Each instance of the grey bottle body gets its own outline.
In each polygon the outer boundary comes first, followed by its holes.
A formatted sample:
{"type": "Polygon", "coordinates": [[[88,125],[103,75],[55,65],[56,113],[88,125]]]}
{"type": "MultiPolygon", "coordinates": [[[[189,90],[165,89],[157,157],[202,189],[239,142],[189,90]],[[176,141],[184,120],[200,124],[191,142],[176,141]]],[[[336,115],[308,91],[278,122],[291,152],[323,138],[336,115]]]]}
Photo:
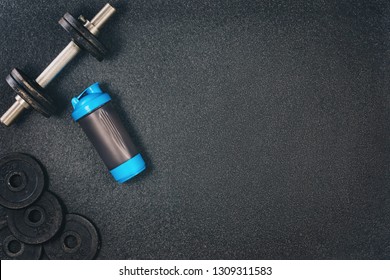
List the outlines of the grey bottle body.
{"type": "Polygon", "coordinates": [[[111,103],[110,101],[101,107],[77,121],[90,140],[99,154],[105,164],[110,171],[133,157],[139,153],[111,103]]]}

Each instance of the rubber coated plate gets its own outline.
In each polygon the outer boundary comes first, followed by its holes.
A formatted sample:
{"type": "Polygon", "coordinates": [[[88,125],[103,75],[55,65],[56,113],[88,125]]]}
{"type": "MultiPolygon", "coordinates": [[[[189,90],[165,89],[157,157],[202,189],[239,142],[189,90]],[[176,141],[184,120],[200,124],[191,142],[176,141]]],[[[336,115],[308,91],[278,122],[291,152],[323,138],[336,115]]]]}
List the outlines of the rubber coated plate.
{"type": "Polygon", "coordinates": [[[0,229],[0,260],[9,260],[13,259],[20,260],[37,260],[40,258],[42,251],[42,245],[34,245],[26,244],[17,240],[15,236],[9,231],[8,227],[6,226],[0,229]]]}
{"type": "Polygon", "coordinates": [[[12,209],[21,209],[31,204],[38,199],[42,192],[45,184],[44,173],[39,163],[33,158],[25,154],[17,153],[14,153],[3,156],[0,160],[0,205],[12,209]]]}
{"type": "Polygon", "coordinates": [[[6,81],[17,94],[37,111],[46,117],[49,117],[56,112],[56,107],[53,100],[45,92],[43,88],[39,86],[36,82],[29,79],[27,75],[20,70],[15,68],[11,72],[11,74],[7,76],[6,81]]]}
{"type": "Polygon", "coordinates": [[[44,250],[49,259],[66,260],[89,260],[94,258],[97,252],[99,243],[98,234],[94,226],[85,218],[81,216],[73,214],[68,214],[65,218],[65,223],[63,231],[55,238],[44,244],[44,250]]]}
{"type": "Polygon", "coordinates": [[[91,32],[69,13],[67,13],[60,19],[59,24],[72,36],[73,40],[79,47],[84,49],[91,53],[91,54],[100,61],[102,61],[104,57],[107,53],[107,51],[105,47],[91,32]]]}
{"type": "Polygon", "coordinates": [[[26,208],[17,210],[8,210],[8,216],[7,220],[10,231],[21,241],[30,244],[39,244],[47,241],[55,235],[61,226],[63,217],[61,205],[56,197],[52,194],[48,192],[44,192],[41,198],[31,205],[26,208]]]}

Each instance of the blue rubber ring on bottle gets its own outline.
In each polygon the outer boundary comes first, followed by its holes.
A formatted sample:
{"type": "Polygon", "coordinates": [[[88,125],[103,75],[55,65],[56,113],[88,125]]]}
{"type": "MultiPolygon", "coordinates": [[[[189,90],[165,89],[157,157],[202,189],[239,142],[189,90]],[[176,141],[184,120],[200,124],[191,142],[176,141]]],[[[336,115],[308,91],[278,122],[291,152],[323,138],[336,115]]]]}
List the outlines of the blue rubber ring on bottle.
{"type": "Polygon", "coordinates": [[[117,182],[122,183],[132,178],[142,172],[146,167],[146,165],[141,155],[142,154],[137,154],[137,155],[113,169],[110,172],[117,182]]]}

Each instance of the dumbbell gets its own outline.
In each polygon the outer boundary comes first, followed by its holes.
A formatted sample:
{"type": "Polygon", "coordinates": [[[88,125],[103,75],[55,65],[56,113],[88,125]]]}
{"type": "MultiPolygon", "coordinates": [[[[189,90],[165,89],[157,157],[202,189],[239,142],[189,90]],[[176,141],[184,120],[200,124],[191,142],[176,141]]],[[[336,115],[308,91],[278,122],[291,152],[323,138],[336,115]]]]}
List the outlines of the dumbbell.
{"type": "Polygon", "coordinates": [[[9,127],[23,111],[31,107],[46,117],[48,117],[55,112],[56,107],[53,101],[44,89],[62,70],[66,65],[70,63],[82,49],[87,51],[100,61],[103,59],[107,51],[97,38],[99,31],[108,20],[117,10],[108,2],[91,21],[86,20],[82,15],[77,19],[67,12],[60,20],[59,23],[71,36],[72,40],[65,48],[47,67],[35,80],[30,79],[27,75],[20,70],[15,68],[5,80],[17,94],[15,103],[0,117],[0,122],[9,127]]]}

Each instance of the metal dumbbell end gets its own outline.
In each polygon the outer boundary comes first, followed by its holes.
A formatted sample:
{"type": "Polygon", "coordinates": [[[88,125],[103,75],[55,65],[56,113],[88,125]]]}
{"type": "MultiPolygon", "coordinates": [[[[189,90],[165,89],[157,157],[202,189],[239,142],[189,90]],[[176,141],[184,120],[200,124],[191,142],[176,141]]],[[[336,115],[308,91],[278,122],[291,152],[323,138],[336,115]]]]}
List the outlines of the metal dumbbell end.
{"type": "Polygon", "coordinates": [[[34,81],[30,79],[18,69],[14,69],[6,79],[8,83],[17,94],[15,103],[6,111],[0,119],[0,122],[6,126],[10,126],[24,110],[31,107],[47,117],[54,113],[55,107],[53,102],[43,90],[82,49],[86,50],[91,53],[94,57],[101,61],[107,52],[104,46],[98,41],[97,36],[99,31],[115,12],[115,8],[109,4],[106,4],[90,22],[81,15],[78,20],[68,13],[60,19],[59,24],[71,35],[72,40],[67,46],[47,67],[34,81]]]}

